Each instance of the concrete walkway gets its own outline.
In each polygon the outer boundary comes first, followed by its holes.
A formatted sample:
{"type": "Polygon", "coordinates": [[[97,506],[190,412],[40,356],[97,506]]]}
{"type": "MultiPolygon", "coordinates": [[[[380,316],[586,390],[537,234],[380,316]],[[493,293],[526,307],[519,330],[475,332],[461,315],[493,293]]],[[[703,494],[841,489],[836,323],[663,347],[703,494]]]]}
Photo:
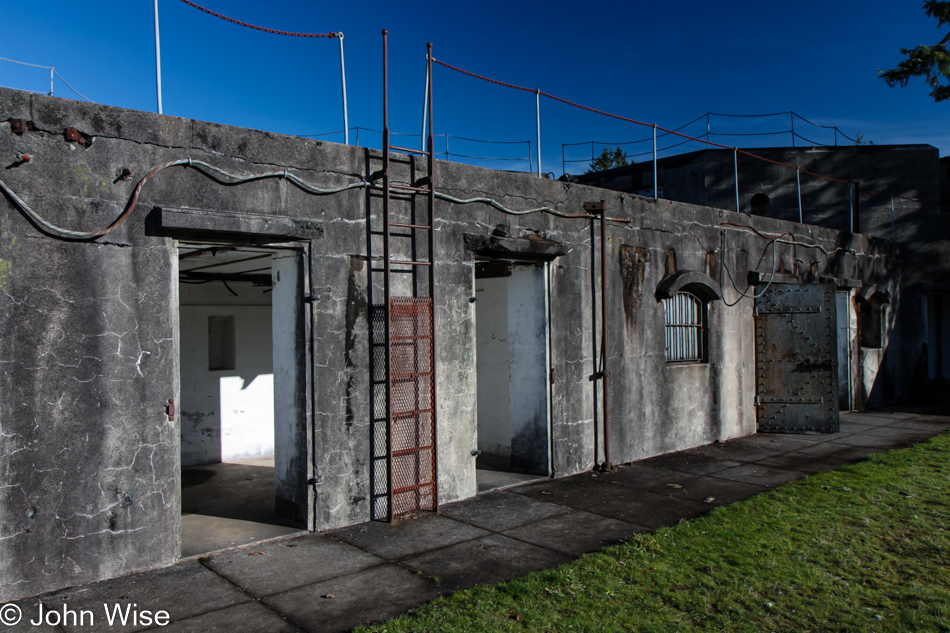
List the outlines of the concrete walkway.
{"type": "Polygon", "coordinates": [[[18,601],[24,616],[19,626],[5,628],[11,631],[133,631],[149,629],[143,625],[107,626],[102,605],[135,604],[139,610],[168,611],[171,624],[153,630],[242,633],[346,631],[360,624],[394,617],[448,592],[487,583],[493,583],[556,565],[638,533],[677,523],[807,475],[856,462],[875,452],[909,446],[950,429],[950,416],[879,411],[841,416],[841,433],[833,435],[758,435],[674,453],[627,465],[610,474],[586,474],[530,484],[443,506],[439,515],[426,515],[397,524],[367,523],[322,534],[310,534],[234,550],[204,558],[181,561],[179,565],[18,601]],[[95,626],[29,626],[41,601],[45,610],[90,610],[95,626]]]}

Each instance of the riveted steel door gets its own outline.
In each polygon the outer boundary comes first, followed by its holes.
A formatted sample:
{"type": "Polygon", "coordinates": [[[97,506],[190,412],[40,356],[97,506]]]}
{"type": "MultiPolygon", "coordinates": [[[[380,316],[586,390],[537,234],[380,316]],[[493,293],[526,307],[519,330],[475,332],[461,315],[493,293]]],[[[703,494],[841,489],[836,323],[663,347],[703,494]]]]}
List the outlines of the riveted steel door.
{"type": "Polygon", "coordinates": [[[810,431],[835,432],[839,431],[836,331],[836,290],[834,284],[772,284],[755,301],[756,371],[756,406],[758,431],[798,433],[810,431]]]}

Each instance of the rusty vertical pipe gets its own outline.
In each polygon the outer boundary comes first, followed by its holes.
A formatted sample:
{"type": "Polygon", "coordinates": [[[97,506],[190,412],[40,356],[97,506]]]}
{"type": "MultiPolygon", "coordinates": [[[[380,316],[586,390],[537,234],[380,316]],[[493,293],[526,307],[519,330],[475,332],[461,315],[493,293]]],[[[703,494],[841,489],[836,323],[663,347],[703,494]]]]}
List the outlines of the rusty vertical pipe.
{"type": "Polygon", "coordinates": [[[608,349],[609,345],[607,317],[607,293],[606,280],[607,244],[606,211],[606,201],[601,201],[600,221],[601,275],[601,320],[602,336],[601,353],[602,357],[601,368],[603,383],[602,391],[603,405],[604,459],[604,469],[611,469],[609,434],[609,373],[607,369],[607,363],[609,355],[608,349]]]}
{"type": "Polygon", "coordinates": [[[383,39],[383,211],[384,239],[383,247],[384,269],[385,330],[386,402],[387,479],[387,521],[392,522],[394,517],[393,506],[392,418],[392,375],[390,342],[391,338],[391,291],[390,284],[391,268],[390,245],[390,155],[389,144],[390,138],[388,122],[388,30],[384,29],[382,33],[383,39]]]}
{"type": "Polygon", "coordinates": [[[598,370],[597,316],[596,256],[594,236],[594,217],[591,215],[589,227],[591,261],[590,265],[591,277],[591,316],[592,338],[592,360],[593,370],[590,379],[593,385],[593,417],[594,439],[594,464],[596,467],[599,463],[599,457],[598,398],[599,394],[597,378],[598,370]]]}
{"type": "Polygon", "coordinates": [[[438,463],[437,402],[436,393],[437,385],[435,361],[436,335],[435,310],[435,216],[434,143],[432,52],[433,45],[430,41],[427,45],[427,77],[428,129],[427,144],[428,148],[427,165],[429,183],[428,192],[429,214],[428,247],[430,264],[428,268],[429,286],[429,295],[431,299],[431,319],[432,337],[429,351],[432,371],[431,392],[432,401],[431,405],[433,480],[433,508],[438,509],[438,463]]]}

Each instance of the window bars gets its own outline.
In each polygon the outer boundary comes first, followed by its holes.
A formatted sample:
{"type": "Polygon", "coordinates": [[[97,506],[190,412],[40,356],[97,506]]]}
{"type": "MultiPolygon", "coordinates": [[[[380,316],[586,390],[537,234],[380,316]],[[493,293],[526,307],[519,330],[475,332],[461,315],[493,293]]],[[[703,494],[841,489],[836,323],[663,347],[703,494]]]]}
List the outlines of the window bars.
{"type": "Polygon", "coordinates": [[[705,362],[705,304],[698,298],[688,293],[681,292],[662,300],[665,314],[665,336],[666,362],[705,362]]]}

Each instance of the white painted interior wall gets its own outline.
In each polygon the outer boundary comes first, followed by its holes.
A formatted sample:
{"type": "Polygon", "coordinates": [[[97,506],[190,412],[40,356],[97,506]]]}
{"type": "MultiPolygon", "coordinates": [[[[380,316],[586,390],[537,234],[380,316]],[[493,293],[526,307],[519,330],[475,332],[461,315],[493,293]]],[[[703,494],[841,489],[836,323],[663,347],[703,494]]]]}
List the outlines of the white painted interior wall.
{"type": "Polygon", "coordinates": [[[511,428],[509,404],[508,309],[507,278],[476,279],[476,360],[477,382],[477,447],[485,456],[496,456],[506,461],[510,456],[511,440],[511,428]]]}
{"type": "Polygon", "coordinates": [[[274,454],[274,391],[270,294],[265,294],[263,288],[241,283],[228,284],[239,294],[235,298],[219,283],[197,285],[181,284],[179,296],[180,322],[181,391],[180,414],[182,438],[182,467],[274,454]],[[233,370],[209,370],[208,316],[235,316],[236,364],[233,370]]]}
{"type": "Polygon", "coordinates": [[[476,279],[476,347],[478,427],[478,448],[484,455],[506,459],[512,458],[512,439],[519,436],[531,438],[531,450],[547,454],[547,354],[544,268],[537,266],[512,266],[512,277],[476,279]]]}
{"type": "MultiPolygon", "coordinates": [[[[300,253],[296,251],[275,251],[271,261],[272,293],[272,356],[274,379],[272,395],[273,434],[276,438],[274,447],[275,461],[275,484],[277,497],[292,504],[307,504],[306,492],[301,493],[308,474],[302,470],[306,461],[306,432],[301,407],[304,400],[302,390],[304,386],[300,376],[303,369],[302,329],[303,309],[302,291],[303,275],[300,253]]],[[[301,508],[302,517],[307,508],[301,508]]]]}
{"type": "Polygon", "coordinates": [[[514,456],[529,461],[540,474],[547,469],[547,393],[548,377],[544,269],[540,266],[514,266],[508,282],[508,333],[510,392],[510,422],[514,456]]]}

